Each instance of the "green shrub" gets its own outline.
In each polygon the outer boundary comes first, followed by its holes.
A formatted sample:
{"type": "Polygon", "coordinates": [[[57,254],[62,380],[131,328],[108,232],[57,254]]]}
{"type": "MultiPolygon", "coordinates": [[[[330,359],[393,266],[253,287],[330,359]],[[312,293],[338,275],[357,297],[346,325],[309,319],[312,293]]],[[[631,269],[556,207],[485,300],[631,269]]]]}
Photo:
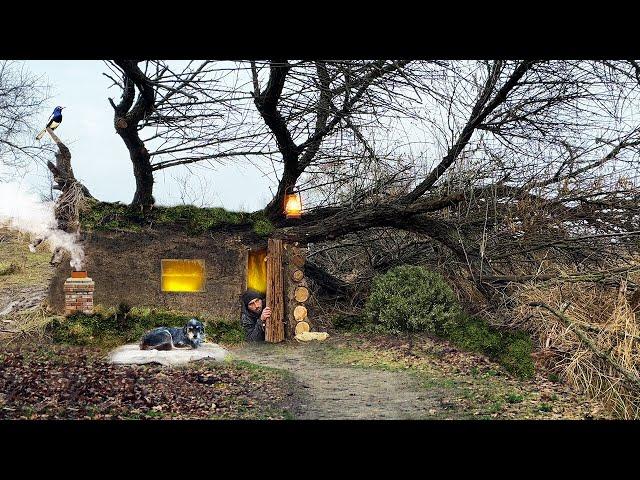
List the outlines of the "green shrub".
{"type": "Polygon", "coordinates": [[[258,218],[253,221],[253,225],[252,230],[258,235],[263,236],[267,236],[275,230],[275,226],[266,218],[258,218]]]}
{"type": "Polygon", "coordinates": [[[245,332],[239,322],[232,322],[220,321],[218,322],[207,322],[205,329],[207,340],[215,343],[234,344],[242,343],[245,339],[245,332]]]}
{"type": "MultiPolygon", "coordinates": [[[[180,313],[159,310],[152,308],[130,308],[121,305],[118,310],[101,310],[92,315],[78,313],[65,318],[55,320],[47,325],[47,332],[51,335],[54,342],[74,345],[112,347],[120,344],[138,342],[147,331],[160,326],[182,326],[193,316],[180,313]]],[[[227,343],[240,343],[244,338],[244,332],[239,322],[215,321],[204,321],[207,341],[227,343]]]]}
{"type": "Polygon", "coordinates": [[[531,356],[532,344],[530,337],[524,332],[520,331],[512,332],[497,328],[490,325],[482,319],[465,315],[461,315],[456,323],[449,323],[445,336],[451,340],[455,345],[465,350],[480,352],[503,365],[508,371],[518,376],[525,378],[533,376],[534,366],[531,356]]]}
{"type": "Polygon", "coordinates": [[[338,328],[359,329],[393,333],[408,332],[425,332],[446,338],[461,349],[482,353],[501,364],[510,372],[521,377],[531,377],[534,372],[534,365],[531,357],[532,343],[526,332],[513,332],[491,326],[483,319],[469,316],[464,313],[453,291],[440,274],[415,266],[403,265],[390,270],[386,273],[375,278],[361,318],[340,318],[333,322],[338,328]]]}
{"type": "Polygon", "coordinates": [[[463,349],[473,351],[480,351],[491,357],[496,357],[501,353],[502,347],[502,337],[500,333],[489,326],[486,322],[481,319],[464,315],[460,315],[456,323],[448,325],[445,336],[451,340],[454,344],[463,349]]]}
{"type": "Polygon", "coordinates": [[[529,378],[533,376],[534,372],[534,364],[531,357],[532,349],[532,343],[530,337],[524,332],[517,332],[513,333],[509,333],[504,337],[502,352],[496,359],[510,372],[520,377],[529,378]]]}
{"type": "Polygon", "coordinates": [[[441,275],[418,266],[403,265],[392,269],[374,279],[371,292],[364,308],[364,318],[370,325],[373,330],[397,333],[402,331],[415,332],[422,331],[437,334],[442,334],[448,324],[455,323],[461,312],[461,308],[454,293],[441,275]]]}

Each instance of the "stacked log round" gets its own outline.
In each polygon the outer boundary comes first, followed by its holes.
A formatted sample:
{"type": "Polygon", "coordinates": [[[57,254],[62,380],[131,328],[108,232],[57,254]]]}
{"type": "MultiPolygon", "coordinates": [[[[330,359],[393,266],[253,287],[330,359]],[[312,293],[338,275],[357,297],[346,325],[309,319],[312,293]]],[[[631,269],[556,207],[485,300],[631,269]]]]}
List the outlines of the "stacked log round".
{"type": "Polygon", "coordinates": [[[304,278],[304,274],[302,270],[296,269],[292,272],[291,277],[294,282],[300,282],[304,278]]]}
{"type": "Polygon", "coordinates": [[[297,322],[305,320],[307,317],[307,310],[305,306],[301,305],[297,305],[294,309],[294,313],[293,311],[295,321],[297,322]]]}
{"type": "Polygon", "coordinates": [[[307,287],[303,285],[302,285],[295,287],[294,293],[294,297],[296,301],[302,303],[308,300],[309,296],[309,292],[307,287]]]}
{"type": "Polygon", "coordinates": [[[287,312],[287,325],[286,332],[289,339],[300,333],[310,331],[310,326],[307,309],[305,303],[309,298],[309,289],[304,274],[304,267],[305,263],[306,249],[296,243],[292,244],[285,244],[286,270],[286,285],[288,305],[287,312]]]}
{"type": "Polygon", "coordinates": [[[310,327],[308,323],[305,321],[301,321],[296,324],[295,331],[296,335],[301,333],[308,332],[310,331],[310,327]]]}

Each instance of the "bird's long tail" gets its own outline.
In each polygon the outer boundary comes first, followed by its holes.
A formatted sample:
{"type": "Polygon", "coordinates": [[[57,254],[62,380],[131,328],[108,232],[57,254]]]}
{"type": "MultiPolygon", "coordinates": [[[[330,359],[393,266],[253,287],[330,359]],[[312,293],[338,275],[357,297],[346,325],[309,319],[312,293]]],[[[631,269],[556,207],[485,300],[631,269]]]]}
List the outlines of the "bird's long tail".
{"type": "Polygon", "coordinates": [[[46,131],[46,128],[44,129],[36,136],[36,140],[41,140],[41,138],[45,135],[46,131]]]}

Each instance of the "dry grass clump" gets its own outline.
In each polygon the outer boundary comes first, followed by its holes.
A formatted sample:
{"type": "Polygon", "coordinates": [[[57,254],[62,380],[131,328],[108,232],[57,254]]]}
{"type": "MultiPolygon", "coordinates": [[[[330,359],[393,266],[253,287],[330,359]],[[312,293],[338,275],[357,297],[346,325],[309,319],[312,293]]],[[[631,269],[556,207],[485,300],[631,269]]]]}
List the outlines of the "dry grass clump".
{"type": "Polygon", "coordinates": [[[57,199],[55,207],[55,215],[61,225],[67,231],[78,231],[80,226],[80,213],[90,210],[89,200],[84,193],[82,184],[76,181],[74,181],[68,184],[66,188],[57,199]]]}
{"type": "Polygon", "coordinates": [[[22,267],[13,262],[8,264],[4,264],[0,263],[0,276],[10,275],[13,274],[18,273],[22,271],[22,267]]]}
{"type": "Polygon", "coordinates": [[[632,276],[638,276],[635,271],[628,279],[621,280],[617,289],[597,282],[550,282],[543,284],[527,284],[518,289],[512,298],[518,303],[512,313],[512,325],[529,330],[538,342],[540,349],[537,355],[572,385],[586,394],[599,400],[618,417],[626,419],[640,419],[640,324],[637,313],[640,308],[640,294],[631,295],[629,285],[637,285],[632,276]]]}
{"type": "Polygon", "coordinates": [[[55,319],[63,318],[60,316],[52,316],[50,311],[45,306],[41,305],[30,309],[12,313],[4,317],[5,320],[11,320],[9,328],[2,330],[3,336],[1,343],[6,345],[17,341],[20,342],[25,340],[34,341],[40,341],[46,337],[46,326],[55,319]]]}
{"type": "Polygon", "coordinates": [[[51,255],[44,243],[39,245],[35,253],[31,253],[28,247],[30,240],[28,235],[0,227],[0,235],[3,239],[0,245],[0,292],[4,289],[16,289],[25,288],[35,285],[45,285],[52,274],[49,262],[51,255]]]}

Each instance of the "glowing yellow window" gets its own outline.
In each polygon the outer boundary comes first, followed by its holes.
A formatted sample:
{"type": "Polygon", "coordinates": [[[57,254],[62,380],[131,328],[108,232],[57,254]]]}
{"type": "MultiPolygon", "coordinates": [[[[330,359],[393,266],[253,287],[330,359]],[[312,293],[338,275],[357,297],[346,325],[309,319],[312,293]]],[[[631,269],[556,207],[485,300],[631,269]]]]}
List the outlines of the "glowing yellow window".
{"type": "Polygon", "coordinates": [[[248,288],[265,294],[267,285],[266,261],[267,249],[257,250],[248,252],[247,273],[247,288],[248,288]]]}
{"type": "Polygon", "coordinates": [[[166,259],[161,259],[161,290],[165,292],[200,292],[204,291],[205,279],[205,264],[204,260],[166,259]]]}

